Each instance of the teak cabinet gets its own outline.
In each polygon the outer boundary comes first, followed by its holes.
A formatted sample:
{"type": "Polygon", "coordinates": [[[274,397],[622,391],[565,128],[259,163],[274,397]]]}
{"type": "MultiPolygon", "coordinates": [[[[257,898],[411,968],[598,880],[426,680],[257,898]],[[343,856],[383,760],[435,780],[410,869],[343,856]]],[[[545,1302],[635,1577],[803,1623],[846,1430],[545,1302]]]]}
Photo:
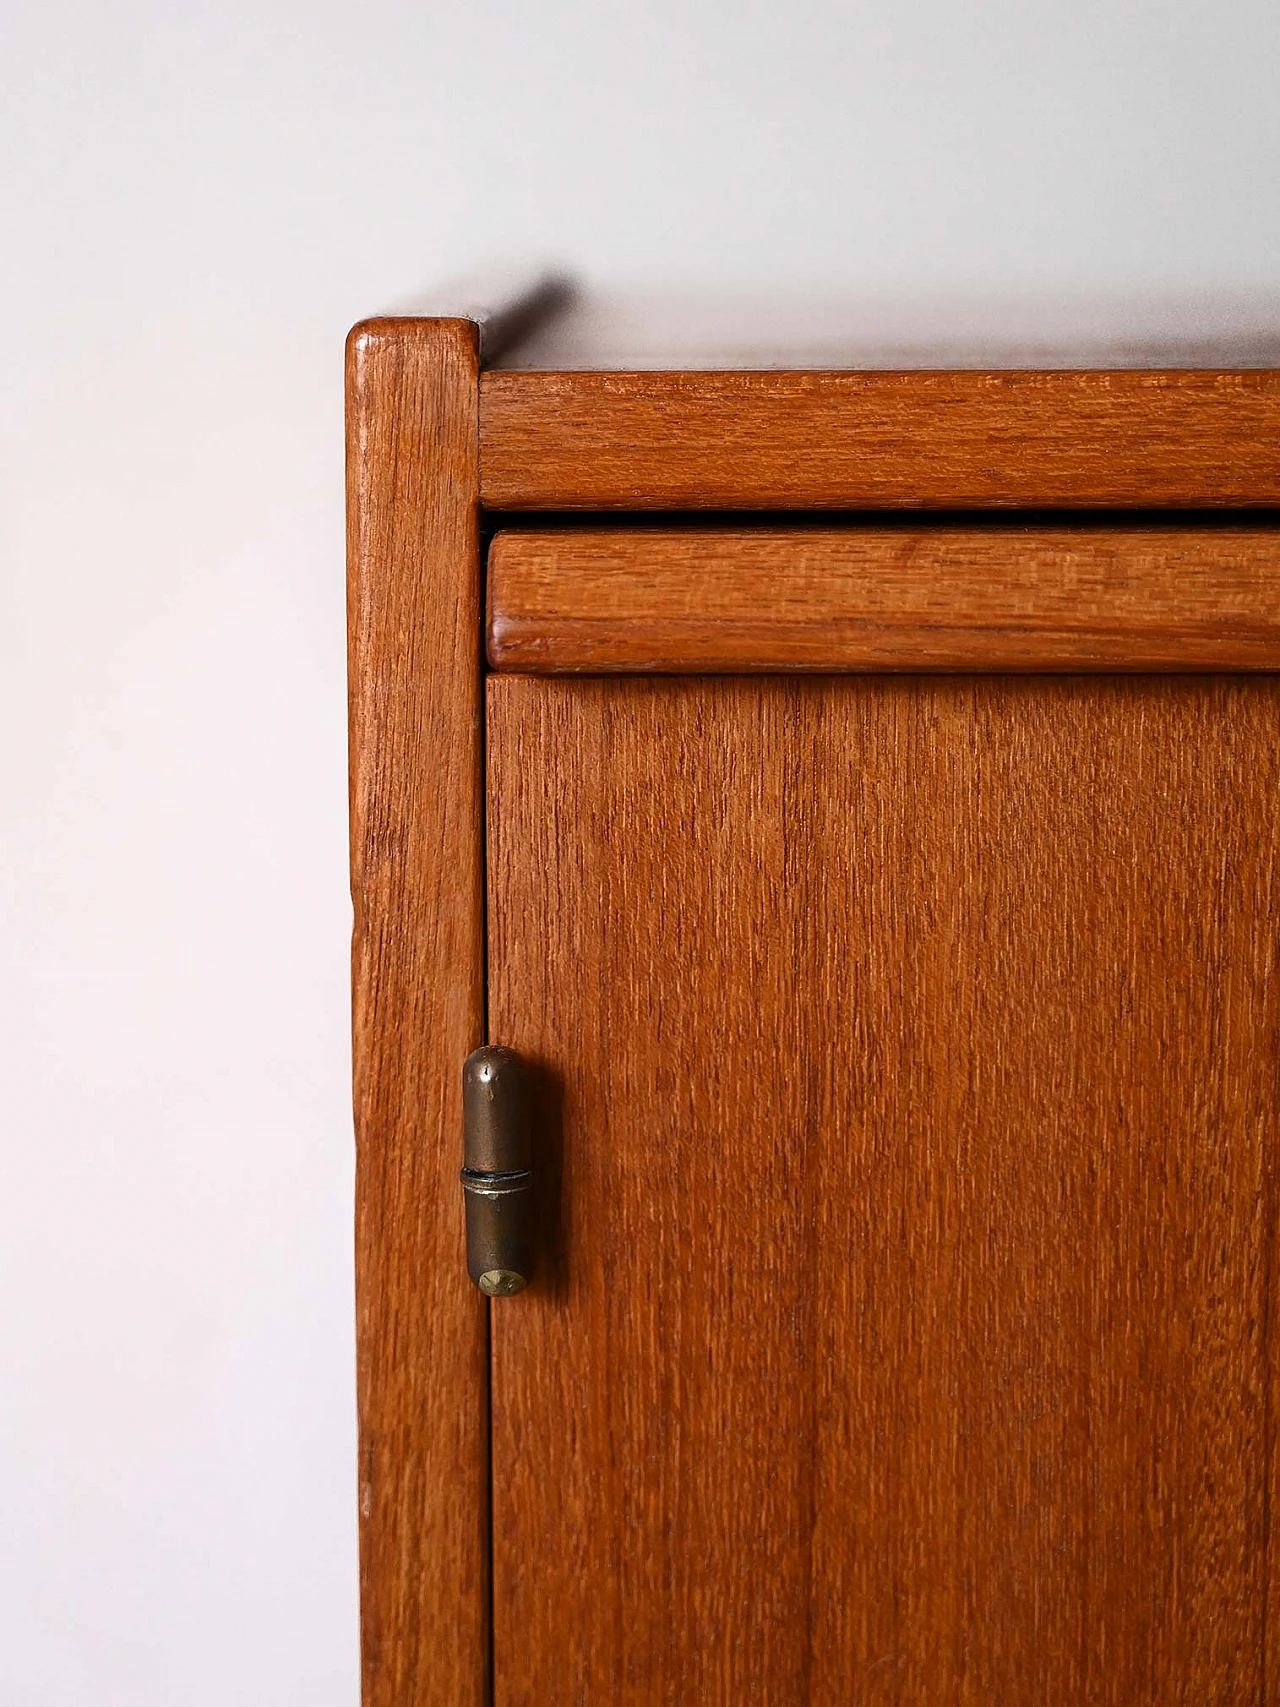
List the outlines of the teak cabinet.
{"type": "Polygon", "coordinates": [[[362,1619],[366,1707],[542,1707],[554,1703],[1234,1703],[1260,1701],[1280,1682],[1280,1567],[1274,1541],[1280,976],[1280,374],[1268,371],[821,373],[482,372],[476,324],[411,319],[366,322],[349,339],[351,758],[362,1619]],[[462,1193],[462,1063],[485,1040],[516,1050],[528,1068],[539,1253],[528,1289],[490,1302],[468,1280],[462,1193]]]}

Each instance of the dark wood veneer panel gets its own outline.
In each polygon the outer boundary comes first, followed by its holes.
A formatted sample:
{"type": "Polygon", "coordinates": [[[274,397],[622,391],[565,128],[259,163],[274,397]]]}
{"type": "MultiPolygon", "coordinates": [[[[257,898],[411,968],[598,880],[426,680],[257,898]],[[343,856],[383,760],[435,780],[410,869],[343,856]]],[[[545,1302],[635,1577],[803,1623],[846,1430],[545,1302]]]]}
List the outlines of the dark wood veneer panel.
{"type": "Polygon", "coordinates": [[[494,1312],[496,1707],[705,1701],[987,1707],[993,1702],[1234,1703],[1261,1699],[1264,1657],[1277,1100],[1280,683],[1267,679],[489,680],[491,1020],[559,1088],[559,1227],[542,1280],[494,1312]]]}

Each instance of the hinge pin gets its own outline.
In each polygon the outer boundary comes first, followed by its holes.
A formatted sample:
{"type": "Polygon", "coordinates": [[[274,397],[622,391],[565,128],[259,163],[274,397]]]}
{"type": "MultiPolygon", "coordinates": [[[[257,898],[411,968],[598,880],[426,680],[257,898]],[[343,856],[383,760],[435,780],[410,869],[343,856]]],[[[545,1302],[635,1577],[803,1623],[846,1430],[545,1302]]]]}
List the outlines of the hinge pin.
{"type": "Polygon", "coordinates": [[[531,1104],[527,1075],[520,1059],[511,1049],[487,1045],[472,1052],[463,1066],[464,1164],[461,1175],[465,1198],[468,1273],[482,1292],[491,1297],[509,1296],[524,1289],[532,1273],[533,1223],[531,1104]]]}

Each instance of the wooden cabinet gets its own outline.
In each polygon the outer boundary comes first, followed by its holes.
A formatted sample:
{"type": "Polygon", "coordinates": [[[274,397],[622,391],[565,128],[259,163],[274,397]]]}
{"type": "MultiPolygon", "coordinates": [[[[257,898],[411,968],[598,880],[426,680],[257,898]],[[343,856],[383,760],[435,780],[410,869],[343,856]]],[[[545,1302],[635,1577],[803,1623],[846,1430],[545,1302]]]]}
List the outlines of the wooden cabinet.
{"type": "Polygon", "coordinates": [[[362,1606],[367,1707],[604,1702],[1221,1703],[1261,1700],[1278,1679],[1273,1547],[1280,829],[1280,373],[825,374],[484,373],[470,322],[395,320],[359,326],[349,342],[353,872],[362,1606]],[[467,1280],[461,1195],[462,1061],[486,1037],[530,1064],[540,1253],[528,1290],[489,1302],[467,1280]]]}

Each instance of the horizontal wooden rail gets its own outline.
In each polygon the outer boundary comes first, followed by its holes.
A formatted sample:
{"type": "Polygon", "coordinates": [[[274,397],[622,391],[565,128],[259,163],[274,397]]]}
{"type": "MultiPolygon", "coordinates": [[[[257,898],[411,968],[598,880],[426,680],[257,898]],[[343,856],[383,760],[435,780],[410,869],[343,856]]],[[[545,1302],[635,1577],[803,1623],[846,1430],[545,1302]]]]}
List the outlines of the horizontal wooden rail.
{"type": "Polygon", "coordinates": [[[1280,669],[1280,531],[1238,528],[901,527],[892,525],[833,529],[608,529],[499,532],[488,558],[488,657],[496,670],[525,672],[974,671],[1231,671],[1280,669]]]}
{"type": "Polygon", "coordinates": [[[513,510],[771,509],[1271,506],[1280,503],[1280,370],[1119,372],[730,372],[636,373],[495,371],[482,374],[480,422],[481,502],[490,508],[513,510]]]}

